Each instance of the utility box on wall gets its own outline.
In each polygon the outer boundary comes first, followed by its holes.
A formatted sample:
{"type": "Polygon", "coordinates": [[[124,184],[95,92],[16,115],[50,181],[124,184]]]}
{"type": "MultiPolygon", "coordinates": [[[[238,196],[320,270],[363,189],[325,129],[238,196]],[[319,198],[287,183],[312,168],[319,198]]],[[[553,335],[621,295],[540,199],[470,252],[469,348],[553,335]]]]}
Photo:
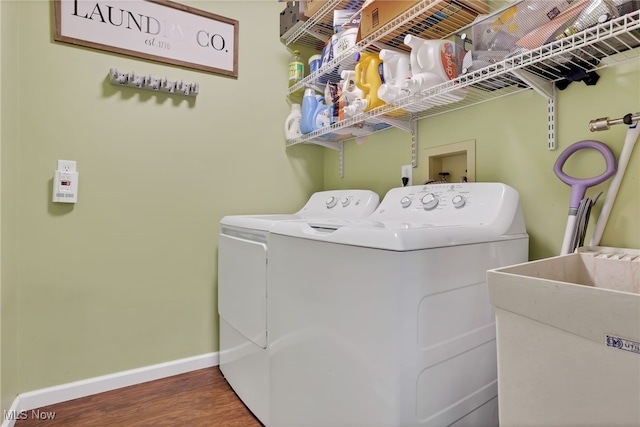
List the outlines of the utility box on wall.
{"type": "Polygon", "coordinates": [[[475,173],[475,140],[465,141],[424,150],[424,157],[427,168],[427,172],[424,182],[436,181],[459,182],[475,182],[476,178],[475,173]]]}

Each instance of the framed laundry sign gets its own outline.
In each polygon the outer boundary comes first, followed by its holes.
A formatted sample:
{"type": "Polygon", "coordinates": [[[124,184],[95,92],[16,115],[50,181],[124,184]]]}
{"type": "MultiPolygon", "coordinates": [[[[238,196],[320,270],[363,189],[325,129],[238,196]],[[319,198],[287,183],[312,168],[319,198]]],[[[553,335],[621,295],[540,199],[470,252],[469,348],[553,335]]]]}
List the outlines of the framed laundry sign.
{"type": "Polygon", "coordinates": [[[54,0],[55,24],[54,40],[73,44],[185,67],[238,78],[238,42],[239,22],[235,20],[166,0],[54,0]]]}

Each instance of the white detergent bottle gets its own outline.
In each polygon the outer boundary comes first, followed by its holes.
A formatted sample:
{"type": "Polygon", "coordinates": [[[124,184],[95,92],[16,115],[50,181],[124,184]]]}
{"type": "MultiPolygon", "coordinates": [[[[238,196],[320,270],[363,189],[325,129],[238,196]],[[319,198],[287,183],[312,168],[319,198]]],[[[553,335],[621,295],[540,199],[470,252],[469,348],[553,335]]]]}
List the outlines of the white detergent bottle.
{"type": "Polygon", "coordinates": [[[285,121],[284,127],[285,135],[286,139],[294,139],[302,135],[300,128],[300,122],[302,114],[301,111],[301,104],[294,103],[291,107],[291,112],[287,117],[285,121]]]}
{"type": "MultiPolygon", "coordinates": [[[[410,79],[406,79],[404,85],[400,87],[384,84],[378,88],[378,97],[388,103],[392,103],[398,100],[411,95],[412,93],[409,87],[410,79]]],[[[434,106],[426,100],[423,101],[414,101],[402,107],[403,110],[410,112],[417,112],[424,111],[434,106]]]]}
{"type": "MultiPolygon", "coordinates": [[[[410,94],[415,94],[442,83],[441,78],[433,73],[426,72],[413,75],[411,79],[407,80],[405,88],[410,94]]],[[[422,105],[428,105],[432,106],[449,104],[463,100],[466,96],[468,89],[466,88],[462,88],[454,91],[448,91],[435,95],[429,96],[429,98],[419,103],[422,105]]]]}
{"type": "MultiPolygon", "coordinates": [[[[406,88],[413,94],[453,79],[457,77],[457,71],[456,52],[454,43],[446,40],[428,40],[410,35],[405,36],[404,43],[411,48],[410,60],[412,73],[411,79],[407,81],[406,88]]],[[[468,89],[465,88],[437,96],[433,99],[429,99],[429,103],[436,105],[441,105],[462,100],[466,95],[468,89]]]]}
{"type": "Polygon", "coordinates": [[[412,94],[414,94],[444,82],[441,77],[433,73],[427,72],[413,74],[412,78],[406,81],[405,88],[412,94]]]}
{"type": "Polygon", "coordinates": [[[410,58],[408,54],[387,49],[383,49],[379,51],[379,56],[382,61],[382,72],[380,75],[383,85],[391,86],[399,88],[402,88],[406,80],[412,77],[410,62],[410,58]]]}
{"type": "Polygon", "coordinates": [[[343,95],[347,101],[347,103],[351,103],[357,99],[363,98],[363,94],[362,90],[357,87],[355,83],[355,70],[342,70],[341,75],[341,87],[343,95]]]}
{"type": "Polygon", "coordinates": [[[411,77],[410,59],[408,54],[386,49],[382,49],[379,53],[379,56],[382,61],[380,75],[382,83],[378,90],[378,97],[387,103],[391,103],[398,99],[409,95],[408,91],[404,90],[405,81],[411,77]]]}
{"type": "Polygon", "coordinates": [[[409,90],[404,88],[403,87],[385,83],[383,83],[378,89],[378,97],[383,100],[387,103],[392,103],[399,99],[410,95],[409,90]]]}
{"type": "Polygon", "coordinates": [[[350,104],[344,107],[344,111],[345,115],[350,117],[362,113],[368,105],[368,101],[366,99],[358,98],[353,100],[350,104]]]}
{"type": "Polygon", "coordinates": [[[442,82],[457,77],[457,69],[454,43],[446,40],[431,40],[423,39],[409,34],[405,36],[404,44],[411,47],[410,61],[411,69],[413,75],[426,72],[433,73],[440,77],[442,82]]]}

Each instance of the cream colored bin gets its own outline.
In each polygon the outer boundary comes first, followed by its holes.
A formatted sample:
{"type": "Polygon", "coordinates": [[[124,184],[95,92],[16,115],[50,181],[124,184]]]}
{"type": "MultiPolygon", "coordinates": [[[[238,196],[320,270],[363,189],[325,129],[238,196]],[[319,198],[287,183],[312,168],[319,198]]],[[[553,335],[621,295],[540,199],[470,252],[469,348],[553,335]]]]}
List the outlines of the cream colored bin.
{"type": "Polygon", "coordinates": [[[603,426],[640,426],[640,250],[599,248],[582,248],[576,253],[488,271],[487,280],[491,302],[496,309],[499,414],[501,427],[546,426],[603,426]]]}

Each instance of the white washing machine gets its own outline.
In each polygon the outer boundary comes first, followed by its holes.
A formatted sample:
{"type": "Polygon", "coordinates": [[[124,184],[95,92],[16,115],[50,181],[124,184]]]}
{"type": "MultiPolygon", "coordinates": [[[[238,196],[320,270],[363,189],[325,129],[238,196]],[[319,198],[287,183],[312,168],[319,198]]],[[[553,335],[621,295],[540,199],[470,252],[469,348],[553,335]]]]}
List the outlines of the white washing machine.
{"type": "Polygon", "coordinates": [[[291,221],[274,224],[270,240],[268,321],[270,346],[270,427],[361,427],[458,426],[489,427],[498,425],[495,315],[488,298],[486,270],[528,261],[528,238],[517,191],[501,183],[462,183],[398,188],[390,190],[372,215],[362,220],[291,221]]]}
{"type": "Polygon", "coordinates": [[[267,299],[270,285],[267,276],[267,260],[271,255],[268,249],[269,231],[276,223],[288,220],[316,218],[328,219],[365,217],[371,214],[379,204],[379,195],[369,190],[334,190],[314,193],[302,209],[293,214],[279,215],[245,215],[225,216],[220,223],[218,258],[218,309],[220,316],[220,368],[223,374],[236,393],[263,424],[269,425],[269,388],[267,314],[267,299]]]}

